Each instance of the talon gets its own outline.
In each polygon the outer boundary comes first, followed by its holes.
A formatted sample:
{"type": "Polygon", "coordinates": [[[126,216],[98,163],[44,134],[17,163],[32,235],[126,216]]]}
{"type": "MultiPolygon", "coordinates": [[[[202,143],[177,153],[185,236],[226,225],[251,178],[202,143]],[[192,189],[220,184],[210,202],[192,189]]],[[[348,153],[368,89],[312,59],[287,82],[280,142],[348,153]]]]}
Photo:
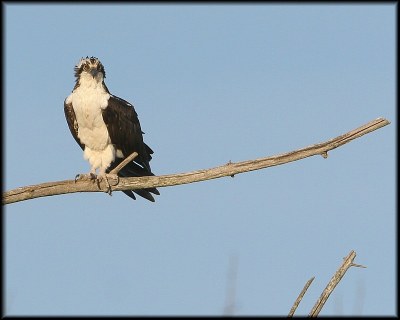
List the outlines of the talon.
{"type": "Polygon", "coordinates": [[[89,174],[77,174],[74,179],[75,183],[79,180],[81,180],[88,179],[93,180],[96,176],[91,173],[89,174]]]}
{"type": "Polygon", "coordinates": [[[98,180],[98,186],[100,190],[100,181],[104,180],[107,187],[106,193],[111,194],[110,191],[111,193],[111,187],[110,185],[106,174],[100,174],[98,177],[97,182],[98,180]]]}
{"type": "Polygon", "coordinates": [[[116,174],[106,174],[101,177],[103,177],[105,181],[107,186],[107,191],[106,191],[111,197],[112,193],[112,187],[109,181],[109,177],[110,178],[117,181],[117,183],[115,184],[113,184],[113,186],[118,185],[119,181],[119,176],[116,174]]]}
{"type": "MultiPolygon", "coordinates": [[[[101,176],[97,176],[95,174],[93,179],[95,180],[92,182],[96,182],[99,189],[101,189],[100,187],[100,183],[102,179],[102,178],[101,176]]],[[[92,174],[91,175],[92,177],[92,174]]]]}
{"type": "Polygon", "coordinates": [[[106,194],[107,192],[110,196],[112,192],[110,184],[108,180],[107,175],[105,175],[104,178],[105,181],[107,186],[107,189],[106,194]]]}
{"type": "Polygon", "coordinates": [[[112,190],[111,186],[110,186],[107,191],[107,192],[111,197],[112,195],[112,190]]]}
{"type": "Polygon", "coordinates": [[[79,174],[78,173],[75,177],[74,181],[76,184],[77,180],[79,180],[81,175],[79,174]]]}

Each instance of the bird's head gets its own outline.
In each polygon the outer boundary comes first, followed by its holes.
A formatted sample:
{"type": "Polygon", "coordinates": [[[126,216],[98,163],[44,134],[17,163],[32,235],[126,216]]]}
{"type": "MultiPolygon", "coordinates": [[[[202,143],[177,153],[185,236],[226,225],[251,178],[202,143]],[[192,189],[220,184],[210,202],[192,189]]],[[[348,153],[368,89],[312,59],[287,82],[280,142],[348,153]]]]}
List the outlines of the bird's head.
{"type": "Polygon", "coordinates": [[[89,85],[92,84],[96,84],[103,83],[105,76],[105,71],[103,66],[99,59],[94,57],[85,57],[87,58],[82,58],[79,62],[75,67],[75,75],[77,83],[81,85],[84,83],[89,85]]]}

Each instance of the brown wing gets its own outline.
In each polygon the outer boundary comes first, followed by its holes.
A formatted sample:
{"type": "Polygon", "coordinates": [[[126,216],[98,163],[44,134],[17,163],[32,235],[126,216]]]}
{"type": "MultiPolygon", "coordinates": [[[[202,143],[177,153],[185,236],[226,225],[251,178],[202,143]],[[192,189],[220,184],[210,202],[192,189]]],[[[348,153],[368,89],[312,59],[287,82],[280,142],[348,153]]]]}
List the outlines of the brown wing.
{"type": "Polygon", "coordinates": [[[143,167],[146,171],[151,172],[149,161],[151,160],[151,154],[154,152],[144,143],[141,128],[137,114],[133,106],[126,101],[115,96],[111,95],[109,99],[107,108],[102,111],[103,119],[107,127],[109,135],[113,144],[114,144],[117,150],[121,150],[125,158],[136,151],[139,155],[133,161],[143,167]]]}
{"type": "Polygon", "coordinates": [[[72,135],[80,147],[84,150],[85,146],[81,143],[79,138],[78,137],[78,125],[72,103],[67,104],[65,100],[64,102],[64,111],[68,126],[72,135]]]}

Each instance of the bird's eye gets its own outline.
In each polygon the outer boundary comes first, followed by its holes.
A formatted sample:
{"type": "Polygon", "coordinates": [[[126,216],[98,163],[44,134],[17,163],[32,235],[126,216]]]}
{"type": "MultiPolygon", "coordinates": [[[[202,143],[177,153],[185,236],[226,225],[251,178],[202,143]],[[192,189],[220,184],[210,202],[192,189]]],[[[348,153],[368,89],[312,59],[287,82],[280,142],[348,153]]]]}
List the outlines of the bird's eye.
{"type": "Polygon", "coordinates": [[[84,71],[88,71],[89,69],[89,67],[86,63],[83,68],[84,71]]]}

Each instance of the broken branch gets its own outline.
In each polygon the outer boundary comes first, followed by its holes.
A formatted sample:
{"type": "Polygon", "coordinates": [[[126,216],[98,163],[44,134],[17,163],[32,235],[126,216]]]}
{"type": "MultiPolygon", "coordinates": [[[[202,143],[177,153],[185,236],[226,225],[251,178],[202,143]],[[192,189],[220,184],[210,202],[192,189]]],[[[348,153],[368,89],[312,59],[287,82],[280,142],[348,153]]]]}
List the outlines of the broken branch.
{"type": "Polygon", "coordinates": [[[312,278],[308,280],[297,298],[294,303],[288,315],[288,317],[293,317],[294,314],[296,310],[304,295],[315,278],[316,277],[312,277],[312,278]]]}
{"type": "Polygon", "coordinates": [[[355,264],[353,262],[356,256],[356,252],[352,250],[344,259],[342,264],[333,276],[310,312],[309,317],[317,317],[320,312],[322,308],[337,285],[341,280],[349,268],[353,266],[365,268],[364,266],[355,264]]]}

